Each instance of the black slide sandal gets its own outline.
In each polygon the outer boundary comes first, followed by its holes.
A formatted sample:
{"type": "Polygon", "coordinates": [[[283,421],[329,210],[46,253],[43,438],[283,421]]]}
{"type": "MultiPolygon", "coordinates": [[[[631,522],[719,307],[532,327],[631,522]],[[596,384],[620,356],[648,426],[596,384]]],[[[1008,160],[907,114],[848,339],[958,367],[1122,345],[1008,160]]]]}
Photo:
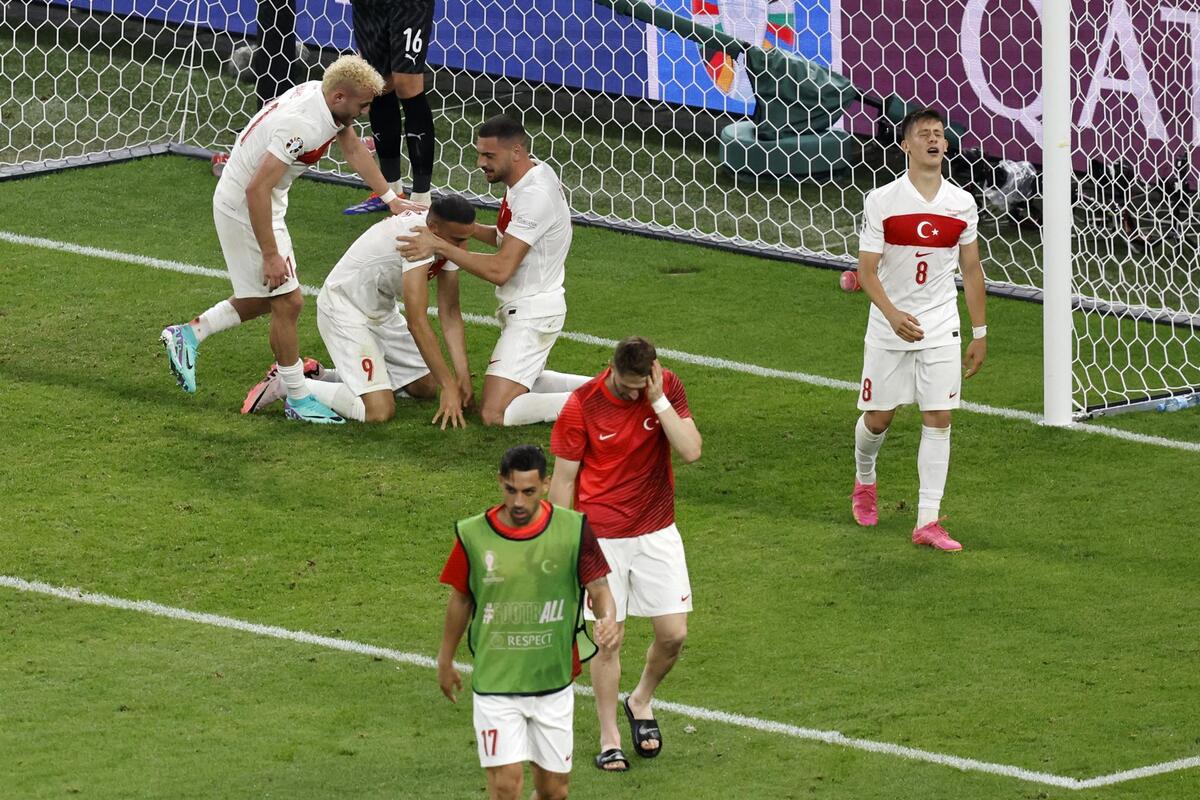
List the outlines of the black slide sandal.
{"type": "Polygon", "coordinates": [[[621,749],[617,748],[611,748],[600,753],[594,760],[595,766],[602,771],[607,772],[624,772],[629,770],[631,765],[629,761],[621,749]],[[619,768],[609,768],[607,765],[620,762],[623,766],[619,768]]]}
{"type": "Polygon", "coordinates": [[[634,750],[642,758],[654,758],[661,752],[663,745],[662,735],[655,719],[645,720],[636,720],[629,704],[628,697],[623,702],[625,713],[630,723],[632,744],[634,750]],[[643,747],[644,743],[651,740],[658,742],[658,748],[648,749],[643,747]]]}

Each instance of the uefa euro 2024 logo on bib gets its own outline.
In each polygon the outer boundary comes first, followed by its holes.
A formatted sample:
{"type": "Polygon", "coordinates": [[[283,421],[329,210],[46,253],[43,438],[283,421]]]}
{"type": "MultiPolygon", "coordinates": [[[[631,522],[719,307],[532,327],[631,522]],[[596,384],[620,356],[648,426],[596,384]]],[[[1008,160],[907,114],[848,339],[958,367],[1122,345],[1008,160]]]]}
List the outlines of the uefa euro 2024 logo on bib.
{"type": "Polygon", "coordinates": [[[496,559],[496,554],[490,550],[486,550],[484,556],[484,562],[487,573],[484,579],[484,583],[489,584],[498,583],[504,581],[504,577],[494,574],[496,559]]]}

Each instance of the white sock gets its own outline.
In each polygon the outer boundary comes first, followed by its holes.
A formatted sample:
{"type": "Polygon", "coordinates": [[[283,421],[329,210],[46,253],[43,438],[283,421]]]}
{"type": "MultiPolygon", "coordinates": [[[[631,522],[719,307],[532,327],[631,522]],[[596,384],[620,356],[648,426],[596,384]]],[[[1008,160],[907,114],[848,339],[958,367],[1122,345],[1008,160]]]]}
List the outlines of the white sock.
{"type": "Polygon", "coordinates": [[[569,397],[569,392],[557,393],[525,393],[514,398],[505,410],[503,424],[507,426],[512,426],[555,421],[559,413],[569,397]]]}
{"type": "Polygon", "coordinates": [[[395,181],[389,183],[389,187],[399,195],[404,195],[404,190],[403,179],[395,181]]]}
{"type": "Polygon", "coordinates": [[[431,192],[422,192],[420,193],[414,192],[409,195],[409,198],[412,202],[427,206],[431,205],[432,197],[431,192]]]}
{"type": "Polygon", "coordinates": [[[530,391],[534,393],[553,393],[570,392],[592,379],[588,376],[583,376],[544,370],[536,380],[530,391]]]}
{"type": "Polygon", "coordinates": [[[855,452],[857,479],[861,484],[875,484],[877,479],[875,469],[877,456],[887,434],[887,430],[877,434],[870,431],[865,425],[865,415],[860,415],[855,428],[855,452]]]}
{"type": "Polygon", "coordinates": [[[336,369],[332,368],[325,368],[316,380],[323,382],[336,383],[341,382],[336,369]]]}
{"type": "Polygon", "coordinates": [[[918,469],[920,485],[919,494],[917,528],[921,527],[935,521],[938,517],[948,472],[951,428],[934,428],[923,425],[918,455],[918,469]]]}
{"type": "Polygon", "coordinates": [[[288,397],[293,400],[298,400],[307,396],[311,393],[306,384],[303,372],[303,360],[298,360],[291,366],[278,365],[278,371],[286,386],[288,397]]]}
{"type": "Polygon", "coordinates": [[[238,313],[229,300],[224,300],[206,311],[200,315],[190,323],[197,340],[197,345],[211,335],[235,327],[241,323],[241,319],[238,313]]]}
{"type": "Polygon", "coordinates": [[[345,418],[361,422],[365,421],[365,405],[361,398],[353,393],[344,383],[321,380],[305,379],[307,390],[321,402],[345,418]]]}

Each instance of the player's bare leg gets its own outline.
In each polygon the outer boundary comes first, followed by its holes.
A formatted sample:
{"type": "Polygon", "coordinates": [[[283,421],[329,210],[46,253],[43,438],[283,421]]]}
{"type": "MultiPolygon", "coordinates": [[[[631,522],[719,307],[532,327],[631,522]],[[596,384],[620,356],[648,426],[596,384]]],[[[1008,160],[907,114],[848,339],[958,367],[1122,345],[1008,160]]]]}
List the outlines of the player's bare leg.
{"type": "MultiPolygon", "coordinates": [[[[621,747],[621,736],[617,721],[617,710],[621,669],[620,662],[620,653],[625,627],[623,622],[616,622],[617,642],[612,648],[599,647],[597,653],[589,662],[600,731],[600,752],[621,747]]],[[[622,767],[618,762],[613,768],[622,767]]]]}
{"type": "MultiPolygon", "coordinates": [[[[671,670],[677,661],[687,637],[687,613],[665,615],[652,618],[654,638],[647,651],[646,662],[639,682],[628,698],[629,709],[637,720],[649,720],[654,718],[651,701],[654,693],[661,682],[671,670]]],[[[649,739],[641,747],[645,750],[657,750],[661,745],[660,741],[649,739]]]]}
{"type": "Polygon", "coordinates": [[[230,297],[228,301],[237,312],[241,321],[246,322],[272,312],[270,298],[261,297],[245,298],[230,297]]]}
{"type": "Polygon", "coordinates": [[[497,426],[505,424],[505,413],[509,406],[515,398],[528,393],[528,388],[521,384],[511,380],[494,375],[485,375],[480,410],[483,424],[497,426]]]}
{"type": "Polygon", "coordinates": [[[489,794],[490,800],[520,800],[523,788],[524,774],[524,763],[519,763],[486,768],[489,794]]]}
{"type": "Polygon", "coordinates": [[[402,390],[408,397],[416,399],[437,399],[439,387],[431,372],[405,386],[402,390]]]}
{"type": "Polygon", "coordinates": [[[298,321],[304,302],[299,287],[283,295],[269,297],[271,320],[270,318],[269,340],[271,348],[276,357],[277,371],[286,388],[285,413],[288,418],[320,424],[341,424],[345,420],[314,397],[308,386],[304,373],[304,366],[299,356],[298,321]]]}
{"type": "Polygon", "coordinates": [[[569,773],[559,773],[547,771],[531,760],[530,764],[535,790],[531,796],[530,800],[567,800],[569,787],[569,773]]]}
{"type": "Polygon", "coordinates": [[[491,374],[485,376],[481,406],[481,417],[484,425],[498,425],[513,426],[555,421],[570,395],[570,391],[545,393],[531,392],[523,384],[491,374]]]}
{"type": "Polygon", "coordinates": [[[304,304],[303,296],[298,288],[286,294],[269,298],[271,316],[269,334],[269,343],[279,365],[290,365],[296,363],[299,359],[298,320],[304,304]]]}
{"type": "Polygon", "coordinates": [[[852,496],[852,515],[858,524],[864,526],[875,526],[878,521],[877,493],[875,467],[878,452],[881,448],[895,413],[895,409],[882,411],[865,411],[856,423],[855,434],[855,449],[856,475],[852,496]]]}

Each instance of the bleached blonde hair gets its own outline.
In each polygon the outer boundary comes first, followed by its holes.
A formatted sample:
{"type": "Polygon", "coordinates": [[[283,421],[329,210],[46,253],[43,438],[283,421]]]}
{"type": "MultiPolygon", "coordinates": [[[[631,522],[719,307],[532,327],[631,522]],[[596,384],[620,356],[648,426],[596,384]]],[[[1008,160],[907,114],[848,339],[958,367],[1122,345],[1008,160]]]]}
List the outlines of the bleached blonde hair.
{"type": "Polygon", "coordinates": [[[322,91],[329,94],[339,88],[350,86],[358,89],[371,90],[376,97],[383,93],[385,83],[383,77],[365,60],[357,55],[345,55],[340,57],[327,68],[322,79],[322,91]]]}

